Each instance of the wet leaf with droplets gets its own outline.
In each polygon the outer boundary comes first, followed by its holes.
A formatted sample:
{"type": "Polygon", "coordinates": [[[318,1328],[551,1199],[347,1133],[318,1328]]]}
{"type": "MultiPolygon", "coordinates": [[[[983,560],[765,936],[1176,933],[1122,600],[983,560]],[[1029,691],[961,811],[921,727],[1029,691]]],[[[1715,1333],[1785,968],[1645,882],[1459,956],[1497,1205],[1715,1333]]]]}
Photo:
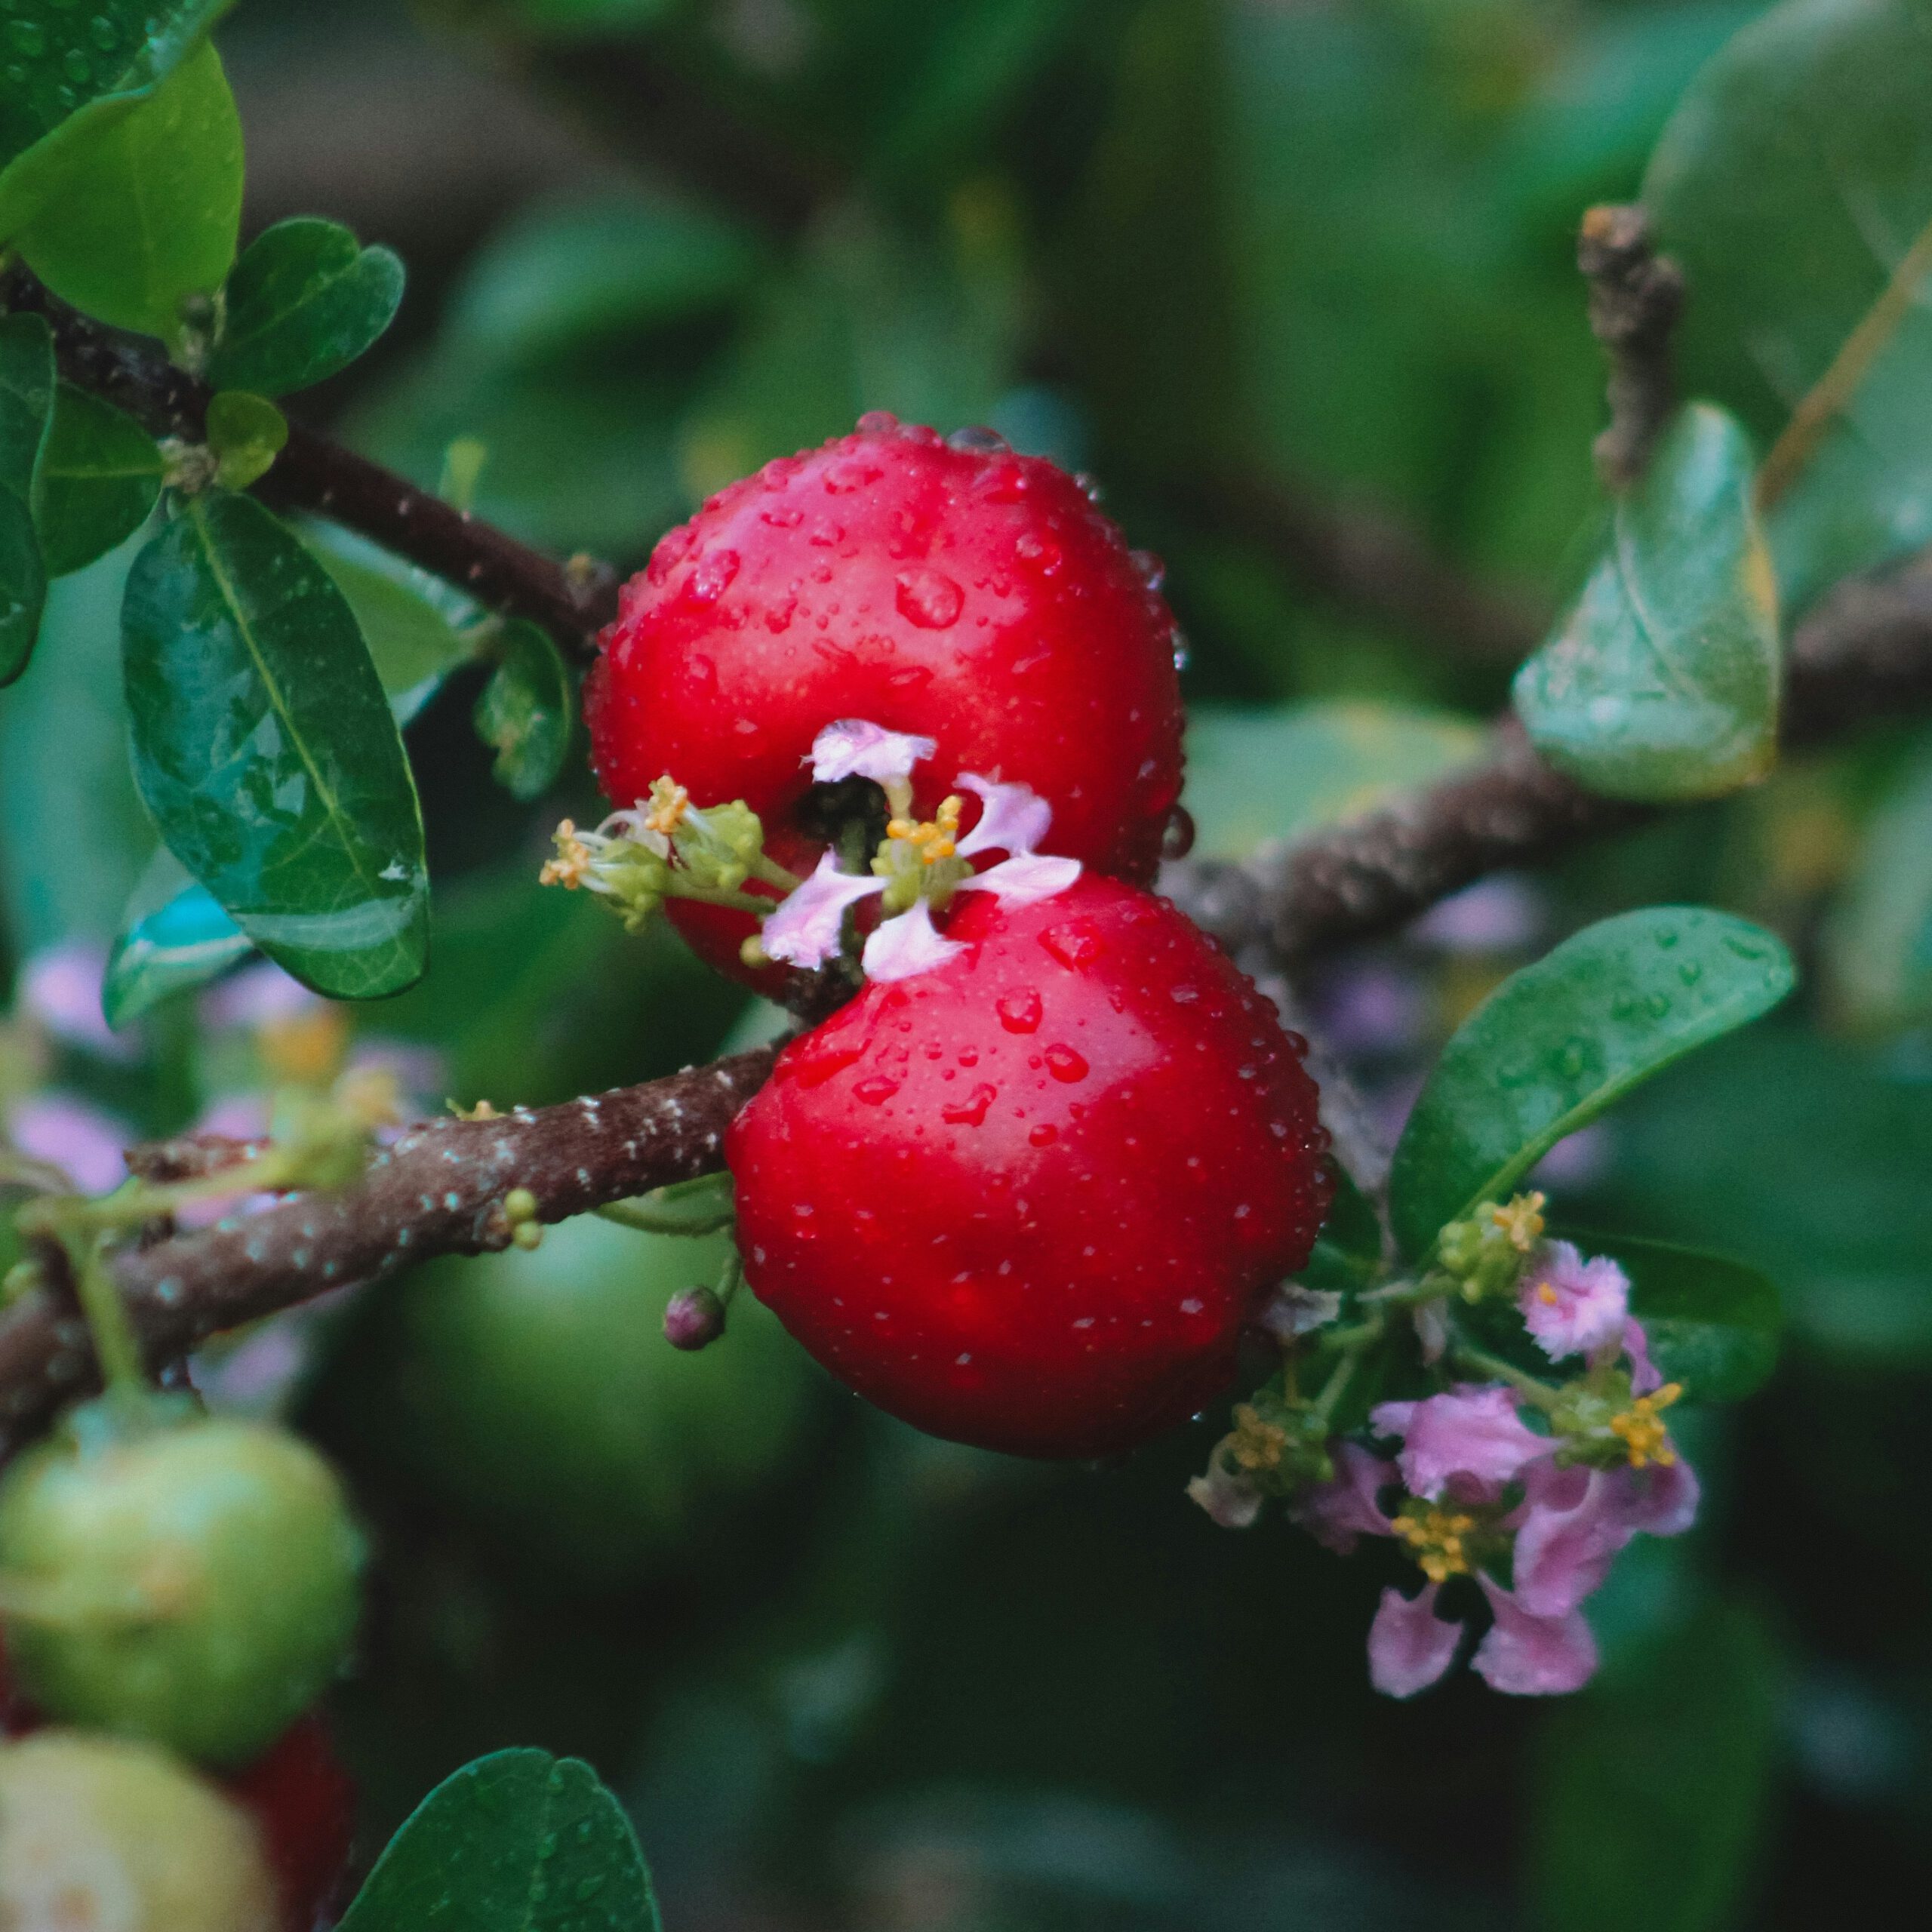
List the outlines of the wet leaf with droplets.
{"type": "Polygon", "coordinates": [[[1482,1199],[1504,1197],[1552,1146],[1597,1117],[1630,1089],[1689,1051],[1761,1016],[1792,990],[1795,972],[1787,951],[1772,933],[1726,914],[1689,906],[1635,910],[1593,924],[1506,980],[1457,1031],[1430,1075],[1401,1137],[1391,1171],[1391,1211],[1396,1234],[1408,1255],[1426,1254],[1444,1223],[1466,1215],[1482,1199]]]}
{"type": "Polygon", "coordinates": [[[587,1764],[535,1749],[511,1749],[477,1759],[436,1787],[395,1836],[341,1923],[340,1932],[662,1932],[651,1878],[632,1826],[618,1803],[587,1764]]]}
{"type": "Polygon", "coordinates": [[[1559,769],[1595,792],[1642,801],[1670,801],[1715,795],[1763,776],[1774,758],[1781,666],[1777,589],[1769,553],[1752,504],[1752,454],[1743,429],[1723,411],[1699,403],[1686,407],[1654,458],[1648,474],[1614,506],[1607,548],[1571,612],[1515,678],[1514,703],[1538,750],[1559,769]]]}
{"type": "Polygon", "coordinates": [[[9,683],[23,670],[37,636],[45,593],[45,571],[30,507],[35,469],[46,439],[54,389],[54,362],[51,333],[45,319],[35,315],[0,317],[0,687],[9,683]]]}

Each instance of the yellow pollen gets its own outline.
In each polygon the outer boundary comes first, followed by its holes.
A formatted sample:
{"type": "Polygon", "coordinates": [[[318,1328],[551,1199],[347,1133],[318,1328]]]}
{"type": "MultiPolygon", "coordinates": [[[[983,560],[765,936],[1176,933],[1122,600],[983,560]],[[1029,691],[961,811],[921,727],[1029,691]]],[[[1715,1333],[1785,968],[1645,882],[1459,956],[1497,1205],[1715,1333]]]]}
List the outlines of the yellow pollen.
{"type": "Polygon", "coordinates": [[[574,821],[567,817],[560,823],[553,836],[558,856],[545,863],[540,874],[540,885],[561,884],[569,890],[580,888],[592,864],[592,854],[578,837],[574,821]]]}
{"type": "Polygon", "coordinates": [[[256,1045],[263,1064],[272,1077],[279,1081],[321,1085],[334,1077],[346,1057],[350,1029],[348,1021],[339,1007],[319,1004],[307,1011],[266,1022],[256,1032],[256,1045]]]}
{"type": "Polygon", "coordinates": [[[1508,1204],[1492,1211],[1493,1223],[1506,1233],[1512,1245],[1524,1254],[1530,1253],[1544,1233],[1546,1222],[1542,1211],[1547,1200],[1543,1192],[1536,1191],[1515,1196],[1508,1204]]]}
{"type": "Polygon", "coordinates": [[[1546,1281],[1539,1284],[1537,1291],[1538,1300],[1547,1306],[1554,1306],[1559,1298],[1557,1291],[1552,1284],[1546,1281]]]}
{"type": "Polygon", "coordinates": [[[1396,1534],[1409,1546],[1411,1553],[1431,1582],[1439,1584],[1454,1575],[1469,1574],[1470,1569],[1464,1539],[1476,1526],[1476,1519],[1468,1512],[1412,1499],[1393,1519],[1396,1534]]]}
{"type": "Polygon", "coordinates": [[[1237,1404],[1232,1414],[1235,1426],[1229,1454],[1238,1467],[1251,1471],[1278,1468],[1288,1439],[1286,1429],[1264,1420],[1251,1404],[1237,1404]]]}
{"type": "Polygon", "coordinates": [[[908,843],[918,851],[924,864],[931,865],[955,855],[962,801],[958,795],[949,795],[940,804],[934,821],[920,822],[904,817],[894,817],[887,826],[888,838],[908,843]]]}
{"type": "Polygon", "coordinates": [[[652,788],[652,808],[644,822],[646,830],[668,836],[675,832],[687,814],[690,799],[688,789],[672,781],[667,774],[652,788]]]}
{"type": "Polygon", "coordinates": [[[1675,1403],[1682,1394],[1681,1385],[1673,1383],[1664,1385],[1651,1395],[1635,1398],[1629,1409],[1611,1418],[1607,1426],[1624,1442],[1631,1466],[1641,1469],[1652,1463],[1666,1468],[1675,1463],[1677,1457],[1666,1426],[1658,1418],[1658,1412],[1675,1403]]]}

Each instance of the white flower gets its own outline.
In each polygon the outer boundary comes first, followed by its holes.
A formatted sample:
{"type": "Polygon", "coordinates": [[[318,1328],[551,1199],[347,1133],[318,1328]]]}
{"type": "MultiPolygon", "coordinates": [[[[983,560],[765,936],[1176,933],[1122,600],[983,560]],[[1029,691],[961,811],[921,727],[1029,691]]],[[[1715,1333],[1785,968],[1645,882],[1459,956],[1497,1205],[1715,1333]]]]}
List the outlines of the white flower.
{"type": "Polygon", "coordinates": [[[814,740],[811,760],[814,781],[833,783],[855,776],[884,784],[909,778],[915,764],[934,755],[937,741],[929,737],[893,732],[865,720],[840,720],[821,731],[814,740]]]}
{"type": "MultiPolygon", "coordinates": [[[[861,962],[868,978],[884,981],[904,979],[940,965],[966,949],[940,934],[933,921],[934,899],[944,902],[952,893],[984,890],[1014,905],[1034,903],[1066,890],[1080,875],[1079,862],[1035,851],[1051,826],[1051,807],[1029,787],[962,773],[955,782],[981,798],[982,814],[973,830],[941,853],[968,863],[979,854],[1004,851],[1007,857],[963,878],[941,866],[909,910],[882,921],[866,942],[861,962]]],[[[771,958],[808,969],[822,965],[838,951],[844,914],[854,904],[888,891],[888,876],[845,873],[828,851],[811,875],[766,918],[761,937],[764,950],[771,958]]],[[[912,767],[936,749],[933,740],[891,732],[863,720],[843,720],[821,731],[814,743],[811,768],[820,783],[858,775],[906,790],[912,767]]],[[[936,829],[896,826],[881,851],[906,854],[936,829]]]]}

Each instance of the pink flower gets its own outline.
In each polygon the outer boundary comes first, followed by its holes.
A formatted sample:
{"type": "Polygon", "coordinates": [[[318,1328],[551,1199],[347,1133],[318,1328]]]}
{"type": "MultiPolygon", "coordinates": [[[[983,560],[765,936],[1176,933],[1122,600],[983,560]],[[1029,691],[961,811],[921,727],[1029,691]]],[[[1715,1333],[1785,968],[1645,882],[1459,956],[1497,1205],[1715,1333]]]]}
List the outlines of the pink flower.
{"type": "Polygon", "coordinates": [[[1628,1317],[1629,1282],[1622,1268],[1607,1256],[1586,1258],[1569,1242],[1555,1239],[1543,1244],[1523,1278],[1518,1294],[1518,1307],[1530,1334],[1552,1359],[1592,1352],[1620,1337],[1628,1317]]]}
{"type": "MultiPolygon", "coordinates": [[[[1032,903],[1066,890],[1080,875],[1079,862],[1034,851],[1051,824],[1051,808],[1027,786],[998,783],[970,773],[959,774],[955,783],[980,795],[983,807],[979,822],[952,848],[954,856],[967,860],[994,850],[1007,852],[1007,857],[950,884],[952,892],[986,891],[1015,904],[1032,903]]],[[[848,874],[828,852],[811,875],[765,918],[761,942],[770,957],[806,968],[824,964],[838,949],[845,911],[861,901],[885,893],[889,880],[878,873],[848,874]]],[[[932,755],[934,741],[889,732],[863,721],[848,719],[826,729],[815,742],[812,769],[819,780],[860,774],[885,782],[903,782],[916,760],[932,755]]],[[[868,978],[888,981],[908,978],[944,964],[964,949],[943,937],[934,923],[931,903],[922,896],[908,910],[881,921],[866,942],[861,964],[868,978]]]]}
{"type": "Polygon", "coordinates": [[[854,875],[841,872],[834,854],[829,851],[822,854],[815,871],[766,918],[761,935],[763,948],[771,958],[807,968],[820,966],[838,950],[844,914],[849,907],[884,891],[884,881],[872,874],[854,875]]]}
{"type": "Polygon", "coordinates": [[[60,1093],[46,1093],[25,1098],[12,1106],[6,1122],[8,1138],[20,1152],[60,1171],[83,1193],[97,1195],[111,1192],[128,1177],[122,1151],[137,1137],[125,1124],[82,1100],[60,1093]]]}
{"type": "Polygon", "coordinates": [[[933,924],[930,903],[921,898],[905,914],[884,921],[867,938],[862,955],[862,968],[868,979],[889,982],[911,977],[943,964],[970,948],[941,936],[933,924]]]}
{"type": "Polygon", "coordinates": [[[1695,1516],[1700,1492],[1694,1472],[1681,1459],[1669,1464],[1605,1470],[1546,1462],[1531,1468],[1515,1545],[1513,1578],[1515,1599],[1527,1613],[1543,1617],[1560,1617],[1571,1612],[1601,1585],[1617,1554],[1640,1531],[1660,1536],[1676,1535],[1689,1527],[1695,1516]]]}
{"type": "MultiPolygon", "coordinates": [[[[1516,1695],[1561,1695],[1582,1687],[1598,1667],[1595,1638],[1580,1611],[1549,1617],[1531,1614],[1512,1593],[1480,1574],[1478,1581],[1491,1607],[1494,1620],[1475,1651],[1471,1666],[1497,1692],[1516,1695]]],[[[1404,1598],[1395,1588],[1385,1589],[1367,1639],[1371,1681],[1377,1690],[1398,1699],[1412,1697],[1441,1679],[1452,1663],[1463,1634],[1461,1625],[1444,1621],[1435,1614],[1438,1586],[1429,1583],[1414,1598],[1404,1598]]]]}
{"type": "Polygon", "coordinates": [[[260,961],[215,983],[202,998],[203,1022],[214,1028],[242,1027],[257,1029],[302,1017],[324,1003],[320,998],[270,961],[260,961]]]}
{"type": "Polygon", "coordinates": [[[815,782],[834,783],[856,776],[884,784],[907,780],[915,764],[934,755],[937,742],[931,737],[893,732],[865,720],[841,720],[821,731],[814,740],[810,761],[815,782]]]}
{"type": "Polygon", "coordinates": [[[1404,1485],[1412,1494],[1432,1500],[1440,1497],[1452,1477],[1465,1476],[1481,1484],[1500,1486],[1514,1479],[1530,1462],[1550,1454],[1555,1444],[1521,1422],[1514,1397],[1507,1386],[1464,1386],[1419,1401],[1383,1403],[1372,1411],[1371,1420],[1377,1430],[1404,1438],[1398,1461],[1404,1485]]]}
{"type": "Polygon", "coordinates": [[[1429,1583],[1414,1598],[1405,1598],[1393,1587],[1385,1589],[1367,1639],[1371,1682],[1378,1692],[1399,1699],[1411,1697],[1439,1680],[1452,1663],[1463,1634],[1461,1625],[1440,1620],[1434,1613],[1438,1586],[1429,1583]]]}
{"type": "Polygon", "coordinates": [[[106,958],[103,948],[78,940],[62,942],[30,955],[21,968],[17,1003],[57,1039],[110,1059],[125,1061],[137,1056],[140,1048],[135,1039],[117,1036],[107,1024],[100,1005],[106,958]]]}
{"type": "Polygon", "coordinates": [[[1518,1598],[1480,1575],[1478,1580],[1492,1607],[1495,1620],[1472,1658],[1472,1666],[1495,1691],[1511,1695],[1563,1695],[1581,1688],[1595,1673],[1599,1660],[1594,1635],[1580,1609],[1555,1616],[1539,1616],[1524,1608],[1518,1598]]]}
{"type": "Polygon", "coordinates": [[[1392,1535],[1393,1526],[1376,1502],[1379,1493],[1395,1484],[1398,1475],[1395,1464],[1358,1444],[1344,1441],[1335,1447],[1332,1457],[1336,1474],[1331,1481],[1311,1485],[1302,1492],[1291,1513],[1292,1518],[1326,1547],[1343,1556],[1352,1553],[1360,1535],[1392,1535]]]}
{"type": "Polygon", "coordinates": [[[1649,1353],[1646,1333],[1640,1324],[1633,1318],[1626,1321],[1621,1338],[1622,1352],[1629,1359],[1632,1393],[1639,1396],[1651,1394],[1663,1386],[1663,1377],[1654,1364],[1649,1353]]]}

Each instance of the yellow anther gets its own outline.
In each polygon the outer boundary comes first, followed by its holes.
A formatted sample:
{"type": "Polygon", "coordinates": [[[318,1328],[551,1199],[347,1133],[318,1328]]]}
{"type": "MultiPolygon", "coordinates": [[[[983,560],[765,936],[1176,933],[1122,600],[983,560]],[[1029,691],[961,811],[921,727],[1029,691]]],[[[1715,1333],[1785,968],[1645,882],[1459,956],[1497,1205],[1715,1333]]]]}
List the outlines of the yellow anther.
{"type": "Polygon", "coordinates": [[[910,844],[919,852],[922,862],[928,866],[954,856],[963,801],[956,795],[949,795],[940,804],[933,820],[921,822],[898,816],[888,822],[888,838],[910,844]]]}
{"type": "Polygon", "coordinates": [[[1409,1547],[1410,1552],[1430,1581],[1440,1585],[1451,1576],[1470,1573],[1465,1539],[1478,1525],[1472,1514],[1441,1504],[1413,1499],[1404,1503],[1393,1520],[1395,1533],[1409,1547]]]}
{"type": "Polygon", "coordinates": [[[1287,1432],[1280,1426],[1266,1421],[1250,1404],[1238,1404],[1232,1413],[1235,1426],[1229,1443],[1229,1456],[1237,1466],[1248,1472],[1278,1468],[1288,1441],[1287,1432]]]}
{"type": "Polygon", "coordinates": [[[1558,1291],[1551,1283],[1546,1280],[1540,1284],[1536,1291],[1537,1299],[1546,1306],[1554,1306],[1558,1300],[1558,1291]]]}
{"type": "Polygon", "coordinates": [[[1546,1222],[1542,1211],[1546,1204],[1546,1196],[1539,1190],[1515,1196],[1506,1205],[1491,1211],[1493,1223],[1506,1233],[1512,1246],[1524,1254],[1530,1254],[1544,1234],[1546,1222]]]}
{"type": "Polygon", "coordinates": [[[307,1010],[266,1022],[256,1032],[256,1048],[271,1077],[280,1081],[318,1086],[325,1084],[340,1069],[348,1043],[349,1024],[339,1007],[320,1002],[307,1010]]]}
{"type": "Polygon", "coordinates": [[[1651,1395],[1635,1398],[1629,1409],[1611,1418],[1607,1426],[1624,1442],[1631,1466],[1640,1469],[1654,1463],[1660,1466],[1670,1466],[1678,1460],[1666,1427],[1658,1418],[1658,1412],[1675,1403],[1682,1395],[1681,1385],[1671,1382],[1651,1395]]]}
{"type": "Polygon", "coordinates": [[[666,836],[673,834],[686,815],[689,804],[688,789],[675,783],[667,774],[654,784],[651,795],[651,808],[644,821],[646,830],[666,836]]]}
{"type": "Polygon", "coordinates": [[[558,856],[545,863],[540,874],[540,884],[544,885],[561,884],[570,890],[580,887],[591,866],[592,857],[590,849],[577,837],[574,822],[567,817],[560,823],[553,837],[558,856]]]}

